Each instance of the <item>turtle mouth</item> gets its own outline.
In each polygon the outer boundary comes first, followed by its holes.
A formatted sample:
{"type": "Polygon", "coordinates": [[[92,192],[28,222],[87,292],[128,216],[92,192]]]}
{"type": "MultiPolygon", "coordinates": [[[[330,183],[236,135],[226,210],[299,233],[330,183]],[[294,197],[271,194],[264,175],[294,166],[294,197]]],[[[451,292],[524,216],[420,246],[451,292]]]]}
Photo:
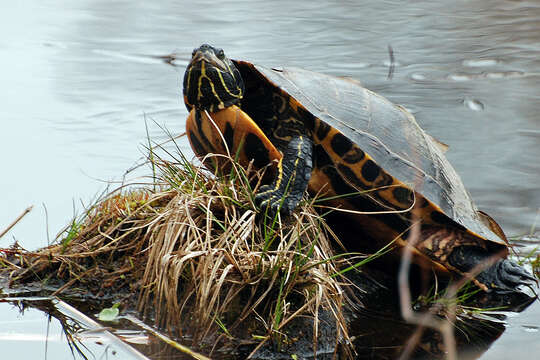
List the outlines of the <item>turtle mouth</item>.
{"type": "Polygon", "coordinates": [[[199,68],[203,66],[202,63],[207,64],[216,68],[222,71],[227,71],[227,68],[224,62],[220,59],[211,51],[197,50],[193,56],[188,66],[195,68],[199,68]]]}

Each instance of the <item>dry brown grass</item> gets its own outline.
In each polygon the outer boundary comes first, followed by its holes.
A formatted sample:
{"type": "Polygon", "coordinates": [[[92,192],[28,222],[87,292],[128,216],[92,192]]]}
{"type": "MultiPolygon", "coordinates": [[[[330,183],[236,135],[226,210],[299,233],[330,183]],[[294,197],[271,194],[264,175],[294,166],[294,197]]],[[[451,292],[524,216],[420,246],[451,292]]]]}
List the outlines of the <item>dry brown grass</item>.
{"type": "Polygon", "coordinates": [[[170,191],[155,194],[143,189],[117,193],[113,193],[92,207],[80,219],[74,219],[53,245],[33,252],[15,248],[11,251],[11,265],[6,268],[10,270],[10,282],[14,284],[35,281],[59,283],[59,281],[65,284],[54,293],[59,294],[76,285],[94,292],[98,295],[108,290],[133,288],[131,280],[137,276],[136,261],[140,260],[147,236],[143,224],[157,215],[173,195],[170,191]]]}
{"type": "Polygon", "coordinates": [[[118,190],[88,209],[82,217],[74,220],[54,245],[34,252],[14,248],[3,261],[13,284],[35,280],[59,283],[55,294],[72,293],[84,289],[98,296],[109,294],[138,299],[136,306],[145,318],[149,318],[175,336],[189,335],[194,344],[215,346],[227,341],[248,339],[255,351],[269,341],[279,344],[293,341],[287,333],[287,327],[294,318],[309,316],[313,319],[313,343],[316,350],[320,310],[332,314],[337,331],[336,340],[347,344],[348,334],[341,307],[345,299],[336,267],[340,260],[332,255],[331,232],[309,204],[305,204],[289,219],[271,218],[259,213],[253,202],[254,191],[261,177],[234,165],[230,174],[219,176],[192,165],[181,154],[176,157],[166,151],[169,161],[157,156],[153,148],[149,156],[154,174],[152,188],[118,190]]]}

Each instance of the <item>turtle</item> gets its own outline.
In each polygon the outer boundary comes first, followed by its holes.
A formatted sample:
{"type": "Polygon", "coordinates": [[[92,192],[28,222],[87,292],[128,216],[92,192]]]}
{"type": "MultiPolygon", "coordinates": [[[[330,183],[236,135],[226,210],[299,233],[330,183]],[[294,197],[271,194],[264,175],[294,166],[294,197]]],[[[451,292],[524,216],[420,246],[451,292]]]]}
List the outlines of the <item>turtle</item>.
{"type": "Polygon", "coordinates": [[[254,200],[258,207],[271,213],[288,215],[295,210],[307,189],[309,194],[327,199],[324,203],[344,216],[348,223],[359,227],[381,247],[393,242],[398,252],[406,247],[413,222],[419,224],[419,235],[412,247],[415,263],[443,273],[464,275],[485,262],[491,264],[478,273],[474,281],[484,291],[501,293],[515,291],[519,286],[535,280],[525,269],[508,259],[508,242],[500,226],[490,217],[476,208],[457,173],[445,157],[442,144],[426,133],[406,109],[365,88],[356,80],[322,74],[298,68],[269,68],[246,61],[229,59],[222,49],[204,44],[194,50],[186,69],[183,81],[184,102],[189,112],[186,123],[186,132],[193,151],[202,160],[209,154],[226,154],[236,157],[243,166],[250,164],[258,170],[275,163],[274,171],[269,182],[259,188],[254,200]]]}

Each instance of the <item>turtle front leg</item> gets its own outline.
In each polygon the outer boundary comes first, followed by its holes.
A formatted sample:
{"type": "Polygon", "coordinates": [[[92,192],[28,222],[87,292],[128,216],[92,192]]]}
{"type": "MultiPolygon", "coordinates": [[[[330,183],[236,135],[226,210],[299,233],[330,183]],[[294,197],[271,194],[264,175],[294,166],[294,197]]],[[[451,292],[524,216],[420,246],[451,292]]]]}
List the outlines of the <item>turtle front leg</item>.
{"type": "Polygon", "coordinates": [[[272,184],[262,186],[255,198],[256,204],[262,209],[267,208],[272,216],[278,212],[288,215],[296,208],[302,197],[307,187],[311,176],[312,164],[313,143],[309,137],[301,135],[293,138],[284,150],[282,159],[278,162],[278,172],[272,184]]]}

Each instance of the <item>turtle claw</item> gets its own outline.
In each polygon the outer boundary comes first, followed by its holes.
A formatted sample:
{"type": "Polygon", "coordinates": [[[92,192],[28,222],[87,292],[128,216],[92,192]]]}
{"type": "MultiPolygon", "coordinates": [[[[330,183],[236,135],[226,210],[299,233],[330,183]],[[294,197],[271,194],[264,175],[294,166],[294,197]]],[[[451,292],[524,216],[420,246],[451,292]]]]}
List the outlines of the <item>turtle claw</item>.
{"type": "Polygon", "coordinates": [[[527,285],[533,282],[537,283],[537,279],[523,268],[514,262],[506,259],[499,261],[499,273],[502,280],[508,283],[519,285],[527,285]]]}
{"type": "MultiPolygon", "coordinates": [[[[532,285],[533,282],[537,283],[537,279],[527,272],[523,267],[508,259],[500,259],[493,264],[482,271],[475,277],[478,282],[485,285],[488,291],[503,294],[520,292],[518,287],[522,285],[532,285]]],[[[490,261],[491,254],[482,249],[474,247],[461,246],[454,249],[449,258],[450,264],[464,273],[471,271],[477,266],[486,261],[490,261]]]]}
{"type": "Polygon", "coordinates": [[[537,284],[537,279],[529,273],[522,267],[510,260],[506,259],[502,259],[483,271],[476,277],[478,281],[487,285],[489,289],[499,293],[503,293],[516,292],[519,285],[532,285],[533,282],[537,284]]]}

